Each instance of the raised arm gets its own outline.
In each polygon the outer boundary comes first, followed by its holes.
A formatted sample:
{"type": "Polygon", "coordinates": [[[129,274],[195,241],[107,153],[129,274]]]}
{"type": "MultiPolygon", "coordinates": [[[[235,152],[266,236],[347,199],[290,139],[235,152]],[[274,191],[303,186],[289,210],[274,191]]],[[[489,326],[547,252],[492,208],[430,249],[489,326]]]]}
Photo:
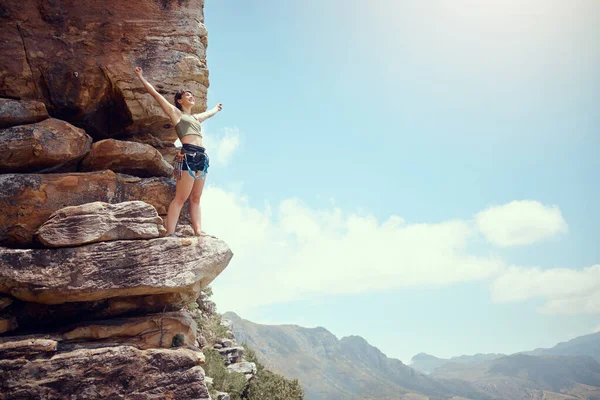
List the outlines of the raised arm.
{"type": "Polygon", "coordinates": [[[166,100],[143,76],[143,71],[141,67],[136,67],[134,71],[142,83],[145,88],[148,92],[159,104],[163,110],[171,120],[173,124],[177,123],[181,117],[181,111],[179,110],[173,105],[166,100]]]}
{"type": "Polygon", "coordinates": [[[216,106],[211,109],[204,112],[203,113],[193,114],[193,116],[201,122],[213,116],[217,113],[222,110],[222,104],[218,103],[216,106]]]}

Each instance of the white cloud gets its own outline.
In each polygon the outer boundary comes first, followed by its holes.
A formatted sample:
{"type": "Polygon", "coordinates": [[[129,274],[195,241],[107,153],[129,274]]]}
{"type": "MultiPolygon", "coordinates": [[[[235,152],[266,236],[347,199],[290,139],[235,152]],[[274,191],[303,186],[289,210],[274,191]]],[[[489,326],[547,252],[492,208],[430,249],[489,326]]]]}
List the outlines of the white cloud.
{"type": "Polygon", "coordinates": [[[476,222],[479,229],[492,244],[502,247],[531,244],[535,242],[544,240],[568,231],[568,227],[558,207],[554,206],[546,206],[536,201],[525,200],[521,201],[513,201],[504,205],[489,208],[476,214],[476,222]]]}
{"type": "Polygon", "coordinates": [[[595,265],[581,270],[565,269],[550,269],[511,267],[505,270],[492,285],[492,299],[497,302],[511,302],[532,299],[541,299],[545,302],[538,311],[549,314],[600,313],[600,265],[595,265]]]}
{"type": "MultiPolygon", "coordinates": [[[[211,161],[223,165],[228,164],[233,154],[240,147],[240,129],[233,127],[224,127],[220,133],[213,133],[209,131],[203,131],[203,145],[206,149],[211,161]]],[[[179,139],[174,142],[176,147],[181,147],[181,143],[179,139]]]]}
{"type": "Polygon", "coordinates": [[[503,263],[495,258],[477,257],[468,253],[466,246],[475,232],[469,222],[456,220],[433,224],[408,224],[400,217],[392,216],[382,223],[372,216],[344,212],[338,208],[316,210],[308,207],[297,199],[287,199],[274,208],[267,204],[262,211],[251,206],[246,198],[209,185],[203,197],[203,218],[205,230],[225,240],[232,248],[234,257],[229,267],[215,281],[215,298],[221,310],[231,309],[241,312],[240,307],[250,307],[322,295],[341,293],[354,293],[421,285],[441,285],[483,279],[502,271],[503,263]]]}

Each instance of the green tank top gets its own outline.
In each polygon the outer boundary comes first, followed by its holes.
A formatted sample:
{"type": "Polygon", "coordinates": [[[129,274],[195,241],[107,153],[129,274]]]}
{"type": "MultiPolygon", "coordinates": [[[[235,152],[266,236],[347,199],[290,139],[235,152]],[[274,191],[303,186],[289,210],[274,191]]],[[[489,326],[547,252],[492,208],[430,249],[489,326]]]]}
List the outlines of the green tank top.
{"type": "Polygon", "coordinates": [[[193,116],[188,114],[182,113],[181,119],[179,123],[175,127],[176,132],[180,140],[183,136],[190,135],[199,135],[202,139],[201,129],[201,125],[199,121],[193,116]]]}

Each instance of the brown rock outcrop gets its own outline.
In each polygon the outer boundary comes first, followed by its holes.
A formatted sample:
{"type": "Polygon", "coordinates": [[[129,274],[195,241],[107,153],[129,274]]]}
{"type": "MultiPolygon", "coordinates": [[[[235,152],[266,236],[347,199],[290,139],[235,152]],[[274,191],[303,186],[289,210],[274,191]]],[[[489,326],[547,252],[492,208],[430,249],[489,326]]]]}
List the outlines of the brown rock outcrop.
{"type": "Polygon", "coordinates": [[[43,120],[49,118],[47,110],[43,102],[35,101],[22,101],[0,98],[0,129],[2,129],[17,125],[30,124],[42,121],[43,120]]]}
{"type": "Polygon", "coordinates": [[[123,137],[123,140],[133,141],[150,145],[159,151],[168,164],[173,165],[173,160],[175,155],[179,152],[179,148],[175,147],[174,141],[170,140],[162,140],[150,134],[138,134],[136,135],[123,137]]]}
{"type": "Polygon", "coordinates": [[[62,339],[65,343],[77,341],[90,341],[99,342],[104,341],[112,343],[123,343],[135,346],[142,349],[155,348],[171,348],[176,334],[181,336],[181,345],[195,345],[197,328],[196,323],[186,311],[152,314],[134,318],[118,318],[101,321],[97,321],[79,326],[61,335],[62,339]]]}
{"type": "Polygon", "coordinates": [[[24,301],[48,304],[59,304],[68,302],[93,301],[116,297],[186,292],[197,297],[201,287],[208,285],[228,264],[233,254],[224,242],[210,237],[185,238],[166,237],[148,240],[102,242],[73,248],[39,249],[18,249],[0,248],[0,293],[9,294],[24,301]]]}
{"type": "Polygon", "coordinates": [[[132,201],[114,204],[99,202],[88,203],[78,206],[65,207],[53,213],[50,217],[39,229],[36,234],[37,239],[46,247],[68,247],[104,241],[142,239],[150,239],[158,237],[166,232],[162,220],[153,206],[141,201],[132,201]]]}
{"type": "Polygon", "coordinates": [[[92,144],[92,138],[81,129],[77,128],[66,122],[50,118],[40,122],[27,125],[14,126],[0,131],[0,173],[15,172],[47,172],[58,168],[67,169],[73,166],[90,151],[92,144]]]}
{"type": "Polygon", "coordinates": [[[90,152],[82,161],[80,167],[80,171],[96,171],[109,169],[115,172],[127,174],[142,177],[173,177],[173,166],[166,161],[158,150],[147,144],[135,142],[110,139],[106,139],[101,141],[94,143],[90,152]]]}
{"type": "Polygon", "coordinates": [[[0,97],[43,100],[51,115],[82,127],[95,138],[111,137],[128,127],[132,130],[150,132],[155,135],[176,138],[173,127],[162,127],[169,122],[157,103],[147,94],[132,71],[137,64],[142,66],[148,79],[170,100],[175,92],[185,84],[197,97],[196,113],[205,110],[209,73],[203,60],[206,56],[207,32],[203,22],[203,0],[171,1],[142,0],[133,2],[113,0],[83,3],[73,0],[42,2],[35,0],[5,0],[2,4],[3,21],[0,37],[3,48],[0,58],[0,97]]]}
{"type": "MultiPolygon", "coordinates": [[[[30,399],[60,400],[69,399],[133,399],[137,400],[162,399],[201,400],[210,399],[204,382],[204,372],[201,365],[204,361],[204,356],[200,351],[189,348],[141,350],[130,346],[120,346],[96,348],[79,347],[72,350],[59,348],[55,353],[51,348],[57,345],[49,341],[43,343],[39,340],[30,340],[31,346],[36,348],[27,352],[25,344],[12,342],[14,347],[18,347],[18,353],[29,355],[24,357],[0,359],[0,392],[5,400],[30,399]]],[[[11,344],[0,345],[0,353],[9,353],[11,344]]]]}
{"type": "Polygon", "coordinates": [[[110,171],[63,174],[8,174],[0,175],[0,207],[3,211],[0,215],[0,245],[11,245],[28,246],[32,245],[35,232],[54,212],[64,207],[78,205],[98,201],[113,203],[135,200],[141,200],[154,206],[159,214],[165,215],[175,192],[175,182],[166,178],[140,178],[117,174],[110,171]]]}

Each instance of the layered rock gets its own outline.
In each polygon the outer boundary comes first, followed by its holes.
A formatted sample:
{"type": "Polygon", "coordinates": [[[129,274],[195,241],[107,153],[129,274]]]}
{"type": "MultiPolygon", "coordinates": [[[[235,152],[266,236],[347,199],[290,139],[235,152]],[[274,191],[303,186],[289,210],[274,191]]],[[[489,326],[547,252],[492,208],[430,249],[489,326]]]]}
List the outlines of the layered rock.
{"type": "Polygon", "coordinates": [[[135,142],[106,139],[101,141],[94,143],[90,152],[82,161],[80,167],[80,171],[95,171],[107,169],[117,172],[142,177],[169,177],[173,176],[173,167],[165,160],[160,152],[150,145],[135,142]]]}
{"type": "Polygon", "coordinates": [[[6,318],[14,317],[20,331],[33,331],[43,327],[47,329],[55,330],[65,326],[110,318],[177,311],[194,301],[195,291],[182,291],[163,294],[116,297],[94,301],[71,302],[59,304],[45,304],[23,301],[16,299],[10,307],[6,308],[3,314],[6,318]]]}
{"type": "Polygon", "coordinates": [[[176,138],[174,130],[159,106],[147,93],[132,71],[136,65],[142,66],[149,81],[171,101],[175,92],[184,85],[198,97],[194,112],[202,112],[206,107],[206,96],[208,85],[208,72],[204,60],[206,56],[207,32],[203,22],[203,0],[173,1],[144,0],[129,2],[113,0],[83,3],[73,0],[63,0],[59,2],[40,2],[36,0],[7,0],[2,3],[2,27],[0,34],[3,50],[0,60],[2,71],[0,78],[0,97],[42,100],[52,116],[62,119],[82,127],[95,138],[111,137],[125,130],[147,132],[160,137],[176,138]]]}
{"type": "Polygon", "coordinates": [[[189,292],[198,295],[200,288],[209,284],[228,264],[233,254],[224,242],[207,236],[196,238],[183,238],[169,237],[147,240],[101,242],[73,248],[39,249],[20,249],[0,248],[0,293],[7,293],[20,300],[46,304],[60,304],[68,302],[94,301],[117,297],[189,292]]]}
{"type": "Polygon", "coordinates": [[[38,123],[11,127],[0,131],[0,173],[15,172],[48,172],[60,168],[64,170],[74,166],[83,157],[90,151],[92,144],[92,138],[81,129],[77,128],[66,122],[51,118],[38,123]]]}
{"type": "Polygon", "coordinates": [[[64,343],[92,340],[96,343],[102,342],[130,344],[142,349],[155,348],[166,348],[177,347],[173,344],[177,341],[177,346],[187,345],[194,346],[196,342],[196,323],[187,312],[174,312],[145,315],[140,317],[130,318],[119,318],[82,324],[60,335],[60,340],[64,343]]]}
{"type": "Polygon", "coordinates": [[[109,203],[119,203],[132,200],[139,200],[151,204],[161,215],[165,215],[175,192],[175,182],[166,178],[140,178],[117,174],[111,171],[62,174],[8,174],[0,175],[0,207],[3,211],[0,215],[0,245],[32,246],[36,230],[56,211],[64,207],[99,201],[109,203]]]}
{"type": "Polygon", "coordinates": [[[153,206],[141,201],[132,201],[115,204],[100,202],[87,203],[80,206],[65,207],[53,213],[50,217],[39,229],[36,234],[38,241],[47,247],[67,247],[105,241],[143,239],[157,238],[166,232],[162,220],[153,206]]]}
{"type": "Polygon", "coordinates": [[[29,101],[22,101],[0,98],[0,129],[2,129],[17,125],[31,124],[34,123],[39,122],[49,117],[46,107],[42,102],[33,100],[29,101]]]}
{"type": "Polygon", "coordinates": [[[63,400],[68,398],[93,399],[125,398],[132,399],[210,399],[204,381],[204,372],[200,365],[205,361],[202,353],[192,348],[141,350],[131,346],[118,346],[95,348],[82,346],[72,349],[67,348],[63,350],[57,342],[49,340],[32,340],[0,344],[0,392],[4,400],[31,399],[63,400]]]}

